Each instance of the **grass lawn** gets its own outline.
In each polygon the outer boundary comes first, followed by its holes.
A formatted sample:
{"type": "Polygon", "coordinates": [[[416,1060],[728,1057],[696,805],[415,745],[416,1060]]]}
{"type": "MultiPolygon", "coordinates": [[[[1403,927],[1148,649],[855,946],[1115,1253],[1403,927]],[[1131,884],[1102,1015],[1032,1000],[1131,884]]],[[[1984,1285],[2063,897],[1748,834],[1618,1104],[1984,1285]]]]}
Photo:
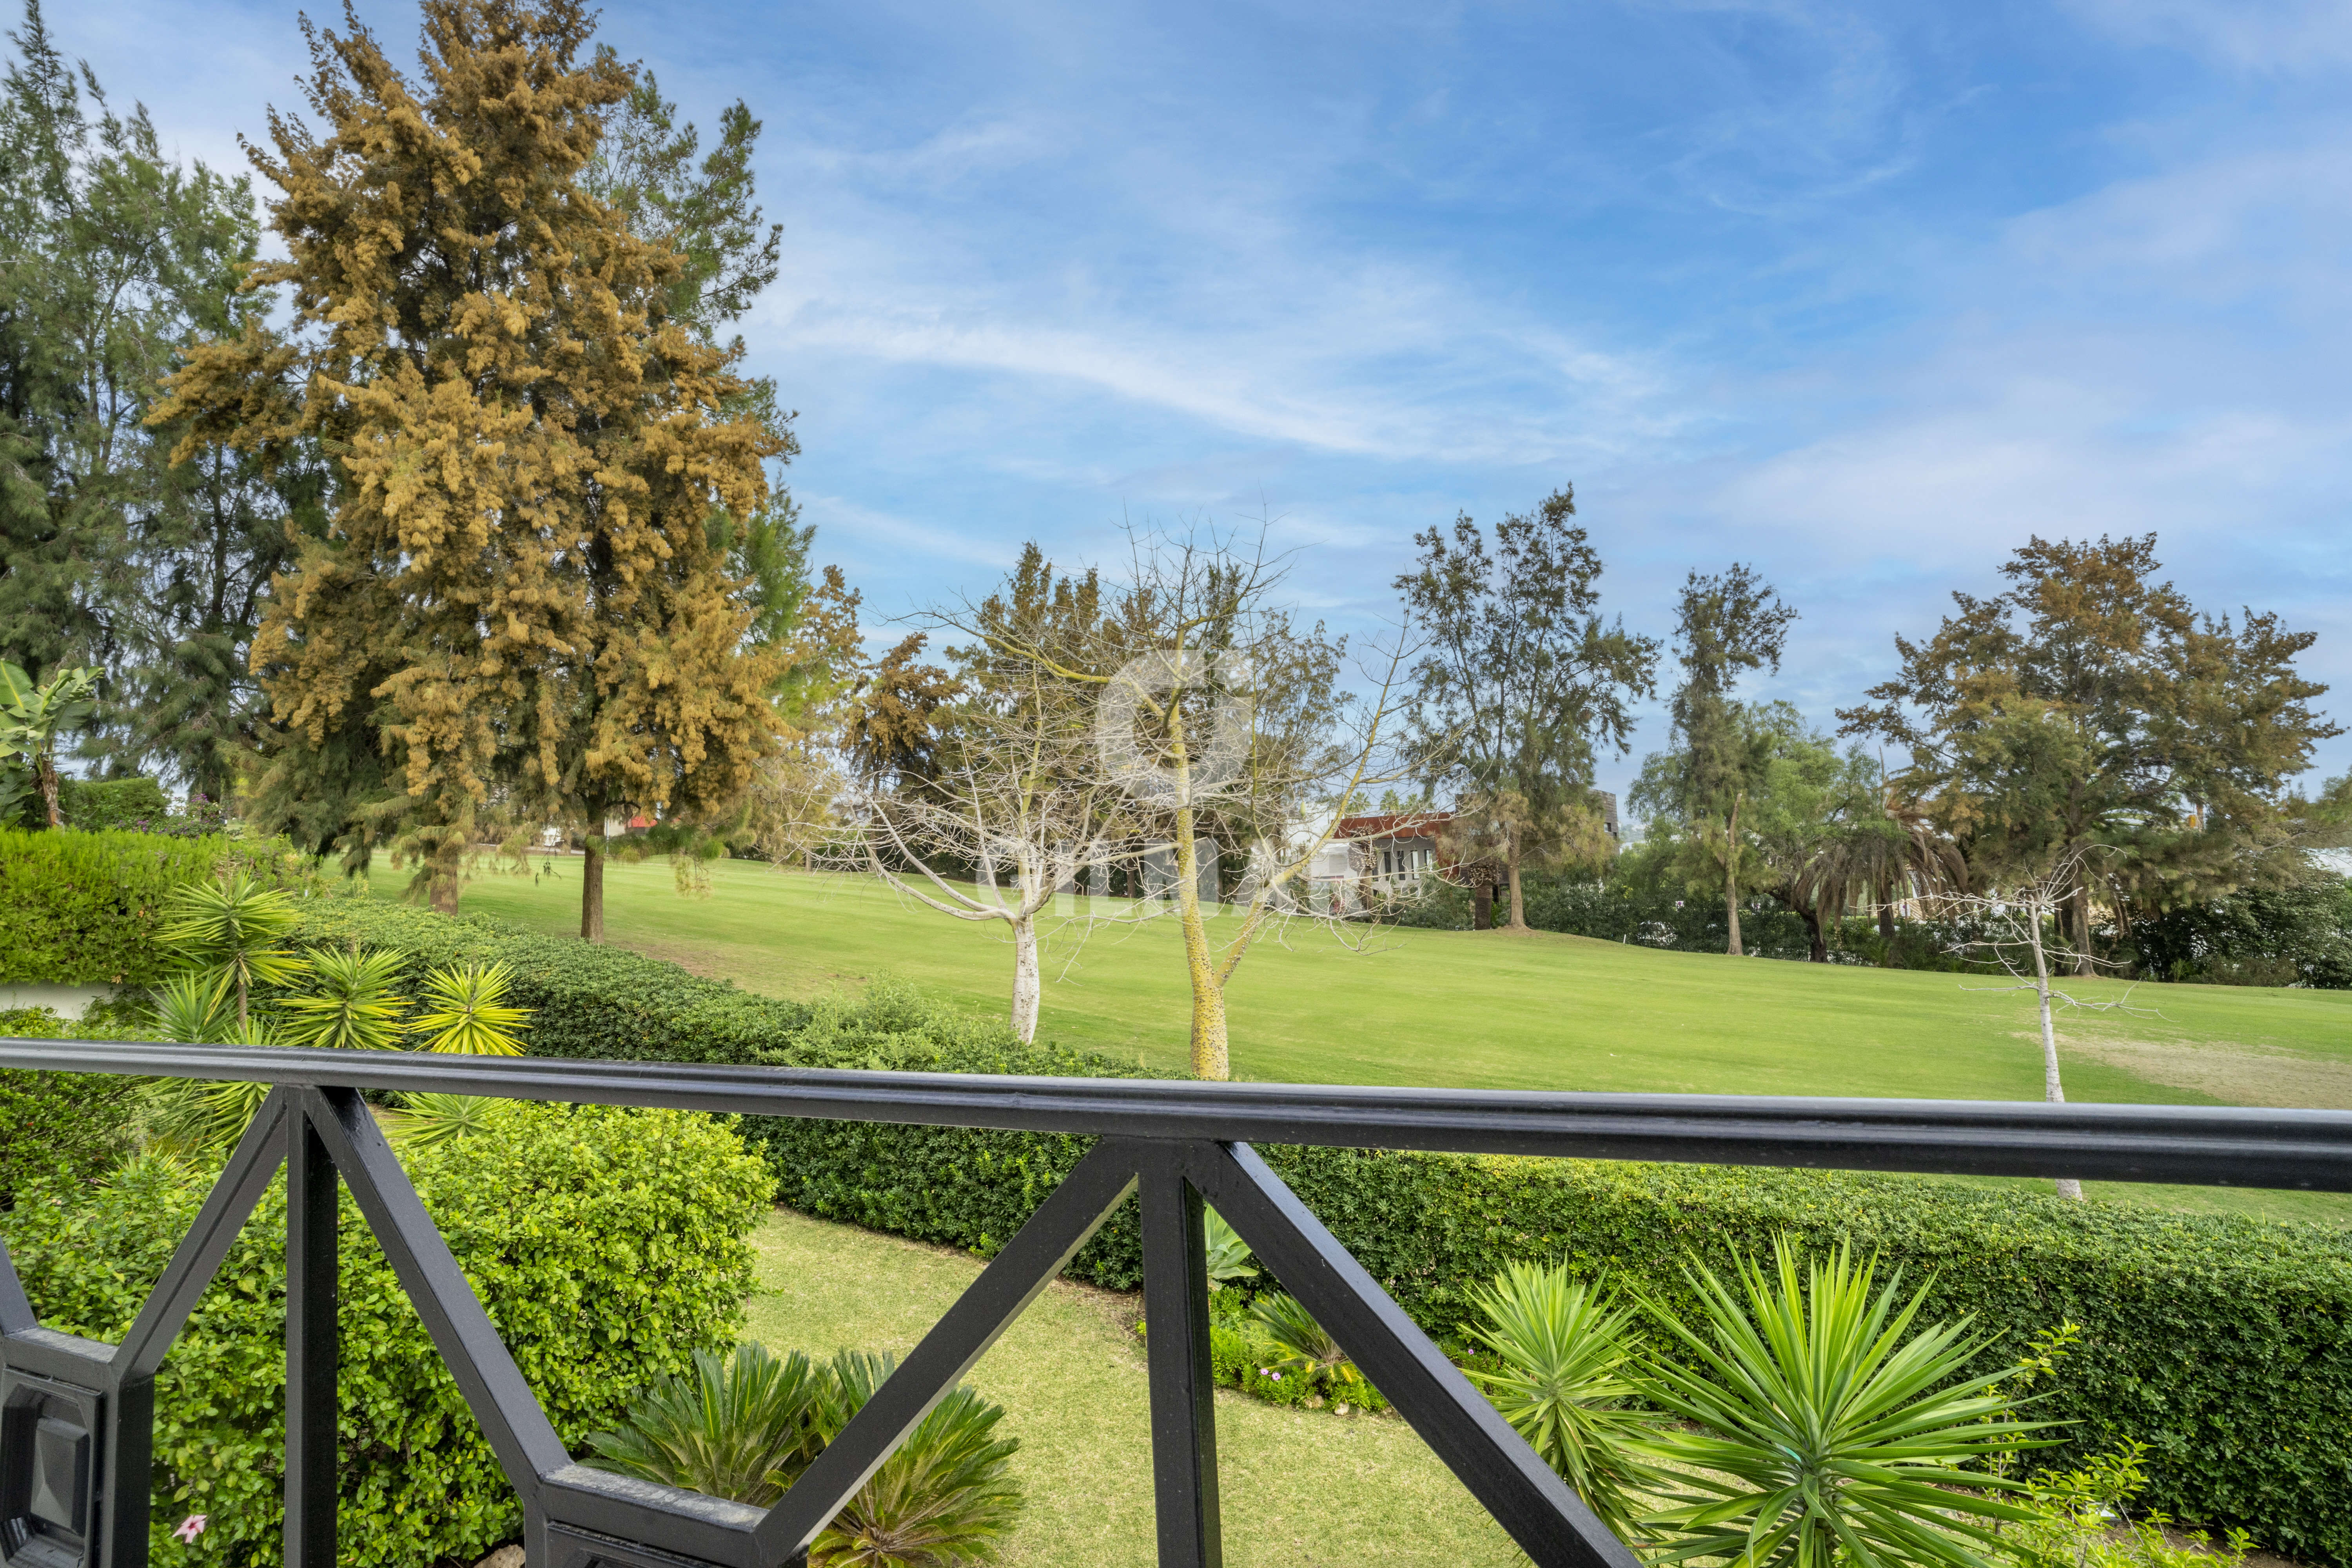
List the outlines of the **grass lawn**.
{"type": "MultiPolygon", "coordinates": [[[[2030,995],[1984,990],[1984,978],[1651,951],[1549,933],[1395,931],[1358,953],[1308,927],[1288,943],[1260,942],[1228,987],[1234,1074],[1255,1079],[1522,1089],[2039,1100],[2040,1052],[2030,995]]],[[[871,881],[718,862],[708,898],[680,898],[667,863],[654,860],[607,873],[609,938],[766,994],[805,998],[895,973],[958,1005],[992,1013],[1009,997],[1011,950],[992,931],[908,905],[871,881]]],[[[2070,1014],[2061,1024],[2068,1093],[2073,1100],[2352,1108],[2352,993],[2147,984],[2130,992],[2134,1012],[2070,1014]]],[[[1169,1068],[1184,1065],[1189,1012],[1173,921],[1097,929],[1081,948],[1067,929],[1050,946],[1041,1037],[1169,1068]]],[[[489,877],[467,888],[461,906],[551,932],[576,931],[580,861],[558,857],[540,878],[489,877]]],[[[2175,1207],[2216,1207],[2347,1223],[2352,1205],[2336,1197],[2117,1187],[2106,1195],[2175,1207]]],[[[2076,982],[2084,998],[2123,998],[2119,982],[2076,982]]]]}
{"type": "MultiPolygon", "coordinates": [[[[1015,1568],[1083,1568],[1154,1559],[1153,1501],[1145,1355],[1123,1322],[1136,1309],[1129,1299],[1062,1281],[1050,1285],[969,1375],[969,1384],[1008,1411],[1000,1429],[1022,1442],[1013,1464],[1027,1496],[1024,1517],[1003,1561],[1015,1568]]],[[[1353,1568],[1442,1563],[1467,1568],[1502,1568],[1518,1557],[1506,1537],[1402,1420],[1286,1410],[1220,1388],[1216,1411],[1226,1562],[1240,1567],[1346,1564],[1353,1568]]],[[[762,1290],[751,1303],[750,1335],[776,1350],[824,1355],[844,1347],[905,1354],[980,1272],[981,1263],[963,1255],[780,1211],[755,1234],[762,1290]]]]}

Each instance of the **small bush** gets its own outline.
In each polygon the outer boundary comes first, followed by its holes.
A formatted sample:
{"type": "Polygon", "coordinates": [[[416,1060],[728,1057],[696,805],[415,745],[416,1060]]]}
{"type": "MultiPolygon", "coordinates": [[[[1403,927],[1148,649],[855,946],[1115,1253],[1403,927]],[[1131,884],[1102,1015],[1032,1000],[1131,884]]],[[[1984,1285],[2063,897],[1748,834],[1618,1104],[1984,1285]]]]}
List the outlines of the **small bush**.
{"type": "MultiPolygon", "coordinates": [[[[403,1152],[412,1180],[562,1439],[577,1450],[590,1431],[612,1425],[638,1388],[688,1367],[692,1352],[733,1344],[753,1278],[747,1234],[768,1205],[771,1180],[725,1125],[690,1112],[504,1106],[492,1133],[403,1152]]],[[[475,1560],[520,1529],[520,1503],[347,1193],[341,1225],[340,1489],[341,1562],[362,1568],[475,1560]]],[[[152,1542],[160,1561],[227,1564],[281,1560],[285,1204],[281,1179],[246,1226],[157,1378],[152,1542]],[[189,1513],[207,1514],[211,1527],[184,1548],[168,1532],[189,1513]]],[[[157,1158],[131,1162],[100,1189],[28,1188],[0,1227],[45,1326],[104,1340],[119,1339],[194,1218],[210,1181],[157,1158]]]]}

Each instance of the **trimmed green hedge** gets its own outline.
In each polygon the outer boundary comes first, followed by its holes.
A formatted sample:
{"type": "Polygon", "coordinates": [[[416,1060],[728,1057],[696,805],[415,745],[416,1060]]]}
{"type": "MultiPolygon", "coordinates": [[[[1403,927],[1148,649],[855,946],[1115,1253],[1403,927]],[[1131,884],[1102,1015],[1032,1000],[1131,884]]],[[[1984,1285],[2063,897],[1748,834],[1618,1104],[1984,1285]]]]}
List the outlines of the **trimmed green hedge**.
{"type": "MultiPolygon", "coordinates": [[[[769,1174],[723,1124],[687,1112],[512,1106],[490,1131],[404,1157],[414,1183],[562,1439],[577,1450],[589,1431],[611,1426],[647,1381],[686,1370],[693,1350],[733,1343],[754,1279],[747,1235],[771,1201],[769,1174]]],[[[341,1215],[339,1459],[341,1562],[362,1568],[473,1561],[520,1532],[520,1504],[347,1193],[341,1215]]],[[[281,1560],[285,1206],[281,1177],[245,1227],[157,1377],[152,1538],[157,1561],[232,1564],[281,1560]],[[184,1548],[168,1534],[189,1513],[205,1513],[209,1528],[184,1548]]],[[[0,1227],[45,1326],[101,1339],[118,1340],[195,1215],[209,1182],[160,1160],[138,1160],[100,1188],[28,1193],[0,1227]]]]}
{"type": "MultiPolygon", "coordinates": [[[[1569,1258],[1682,1304],[1681,1262],[1694,1252],[1719,1260],[1731,1247],[1761,1252],[1783,1230],[1818,1246],[1846,1239],[1937,1284],[1937,1310],[1975,1313],[2007,1357],[2038,1331],[2070,1319],[2084,1329],[2048,1413],[2079,1423],[2059,1466],[2127,1435],[2151,1446],[2151,1501],[2191,1521],[2243,1525],[2267,1544],[2308,1561],[2352,1565],[2352,1238],[2326,1228],[2067,1204],[2032,1191],[1858,1174],[1268,1147],[1265,1158],[1414,1318],[1440,1337],[1458,1331],[1468,1291],[1509,1260],[1569,1258]]],[[[505,957],[518,966],[534,1053],[762,1064],[1157,1077],[1102,1057],[1019,1047],[1003,1026],[929,1006],[905,988],[877,985],[866,1004],[797,1004],[758,998],[643,956],[411,910],[337,902],[320,905],[311,929],[443,957],[505,957]]],[[[742,1130],[777,1174],[781,1201],[805,1212],[990,1255],[1005,1241],[1089,1145],[1081,1137],[747,1118],[742,1130]]],[[[1072,1265],[1076,1277],[1122,1290],[1140,1284],[1139,1237],[1131,1205],[1108,1223],[1072,1265]]]]}
{"type": "MultiPolygon", "coordinates": [[[[41,1181],[89,1182],[113,1169],[133,1149],[133,1131],[145,1093],[143,1081],[117,1075],[0,1070],[0,1209],[13,1205],[19,1189],[41,1181]]],[[[102,1015],[88,1029],[45,1008],[0,1010],[0,1036],[37,1039],[119,1037],[123,1031],[102,1015]]]]}
{"type": "Polygon", "coordinates": [[[86,831],[118,829],[143,831],[147,824],[167,818],[170,806],[157,780],[146,776],[101,780],[59,779],[59,811],[67,826],[86,831]]]}
{"type": "Polygon", "coordinates": [[[311,879],[281,843],[228,839],[218,835],[184,839],[127,831],[25,830],[0,827],[0,984],[152,984],[163,978],[170,966],[154,936],[171,891],[226,867],[247,869],[277,885],[305,888],[311,879]]]}

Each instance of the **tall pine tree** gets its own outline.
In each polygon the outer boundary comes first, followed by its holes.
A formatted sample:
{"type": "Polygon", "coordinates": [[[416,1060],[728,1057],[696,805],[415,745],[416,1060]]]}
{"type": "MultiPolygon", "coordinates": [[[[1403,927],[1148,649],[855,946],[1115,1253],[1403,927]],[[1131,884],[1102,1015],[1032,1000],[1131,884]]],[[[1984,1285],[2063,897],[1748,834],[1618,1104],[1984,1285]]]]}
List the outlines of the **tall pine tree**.
{"type": "Polygon", "coordinates": [[[273,153],[254,150],[287,259],[257,268],[253,284],[290,290],[291,321],[200,346],[175,378],[163,416],[190,421],[184,456],[212,441],[269,459],[314,438],[333,462],[327,519],[275,584],[252,657],[271,702],[277,745],[258,804],[267,819],[360,858],[388,840],[438,906],[453,906],[465,853],[499,818],[562,817],[589,830],[582,934],[602,940],[602,825],[631,811],[691,815],[739,796],[775,742],[773,651],[756,646],[728,543],[767,499],[761,464],[780,442],[744,403],[731,348],[714,346],[672,309],[684,258],[665,240],[642,238],[582,184],[606,115],[632,91],[631,73],[608,56],[587,58],[592,16],[575,0],[425,0],[421,80],[404,79],[349,11],[343,33],[307,27],[315,68],[304,86],[320,129],[272,113],[273,153]]]}

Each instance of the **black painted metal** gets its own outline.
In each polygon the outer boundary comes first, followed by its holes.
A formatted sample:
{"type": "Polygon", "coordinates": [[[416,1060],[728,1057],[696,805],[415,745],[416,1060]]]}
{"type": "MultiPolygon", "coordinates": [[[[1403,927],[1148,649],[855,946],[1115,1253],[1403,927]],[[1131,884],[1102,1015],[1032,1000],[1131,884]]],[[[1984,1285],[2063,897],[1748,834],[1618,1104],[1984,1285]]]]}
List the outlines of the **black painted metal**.
{"type": "Polygon", "coordinates": [[[2180,1106],[1568,1093],[1053,1079],[782,1069],[535,1058],[458,1058],[426,1054],[0,1039],[0,1067],[451,1092],[567,1102],[668,1106],[728,1113],[1028,1130],[1204,1142],[1244,1142],[1579,1157],[2352,1191],[2352,1112],[2180,1106]]]}
{"type": "Polygon", "coordinates": [[[1181,1148],[1163,1148],[1148,1153],[1143,1163],[1141,1194],[1148,1361],[1159,1561],[1162,1568],[1220,1568],[1223,1562],[1202,1194],[1185,1179],[1181,1148]]]}
{"type": "Polygon", "coordinates": [[[785,1568],[1129,1194],[1140,1186],[1160,1561],[1169,1568],[1213,1568],[1221,1562],[1202,1205],[1213,1202],[1541,1568],[1634,1568],[1633,1559],[1250,1149],[1250,1142],[2352,1190],[2352,1113],[2197,1108],[1551,1094],[826,1072],[278,1049],[0,1040],[0,1066],[269,1082],[275,1086],[121,1347],[42,1329],[0,1246],[0,1568],[141,1568],[146,1563],[153,1373],[282,1160],[289,1173],[288,1563],[326,1568],[334,1561],[336,1205],[348,1185],[524,1504],[526,1550],[533,1568],[785,1568]],[[525,1099],[1090,1134],[1102,1138],[781,1502],[768,1511],[636,1480],[572,1462],[357,1092],[361,1088],[425,1089],[525,1099]]]}
{"type": "Polygon", "coordinates": [[[339,1176],[307,1114],[289,1117],[286,1131],[287,1214],[286,1447],[284,1550],[287,1568],[335,1568],[337,1542],[339,1209],[339,1176]]]}

